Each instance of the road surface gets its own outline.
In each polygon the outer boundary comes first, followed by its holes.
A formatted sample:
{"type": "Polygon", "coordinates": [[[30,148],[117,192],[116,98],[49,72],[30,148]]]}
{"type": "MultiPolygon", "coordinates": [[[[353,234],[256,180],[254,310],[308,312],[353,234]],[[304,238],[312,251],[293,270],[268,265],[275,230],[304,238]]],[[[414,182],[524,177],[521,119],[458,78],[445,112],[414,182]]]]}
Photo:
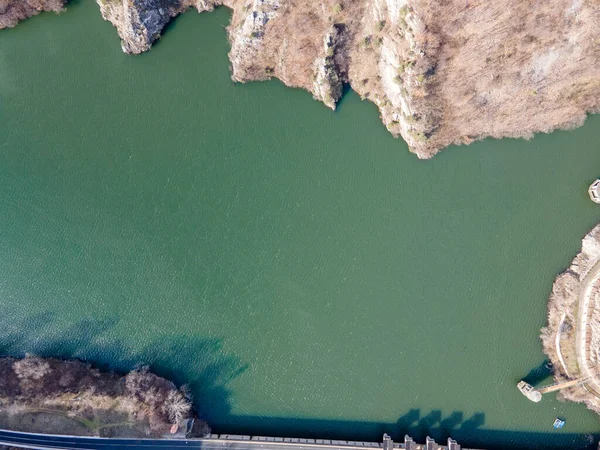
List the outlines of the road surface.
{"type": "Polygon", "coordinates": [[[184,448],[189,449],[218,450],[353,450],[380,449],[382,444],[372,443],[300,439],[293,439],[285,438],[290,442],[284,442],[284,438],[277,438],[245,437],[221,439],[208,438],[184,440],[170,439],[114,439],[37,434],[0,430],[0,444],[20,448],[47,450],[52,449],[102,450],[131,449],[159,450],[184,448]]]}

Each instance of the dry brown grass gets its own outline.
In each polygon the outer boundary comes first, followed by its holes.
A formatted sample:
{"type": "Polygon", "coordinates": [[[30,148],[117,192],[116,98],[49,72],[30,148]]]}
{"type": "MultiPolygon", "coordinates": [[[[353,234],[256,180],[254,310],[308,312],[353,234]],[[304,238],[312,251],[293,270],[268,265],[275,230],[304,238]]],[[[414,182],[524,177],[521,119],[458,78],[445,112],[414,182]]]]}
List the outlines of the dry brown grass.
{"type": "MultiPolygon", "coordinates": [[[[341,51],[334,56],[342,79],[347,82],[348,60],[348,51],[354,38],[364,4],[353,0],[330,0],[308,1],[292,0],[282,1],[276,17],[267,24],[262,41],[260,51],[255,58],[249,59],[244,67],[236,67],[242,80],[264,79],[274,76],[280,79],[287,85],[311,90],[314,76],[314,62],[323,54],[323,38],[335,24],[341,31],[342,40],[335,47],[341,51]]],[[[248,13],[248,9],[237,5],[229,28],[231,34],[235,34],[239,28],[242,21],[248,13]]]]}
{"type": "MultiPolygon", "coordinates": [[[[480,0],[223,0],[172,0],[171,17],[193,5],[201,12],[223,3],[234,10],[229,29],[233,80],[242,82],[277,77],[287,85],[307,89],[331,107],[339,90],[339,81],[347,83],[364,98],[372,100],[379,107],[383,121],[395,136],[402,134],[418,157],[428,158],[447,145],[466,143],[485,137],[529,137],[536,133],[580,125],[588,113],[600,109],[600,2],[595,0],[502,0],[495,2],[480,0]],[[335,45],[323,45],[335,29],[335,45]]],[[[136,14],[125,14],[116,6],[106,7],[106,0],[97,0],[104,8],[105,17],[114,23],[123,40],[125,51],[136,53],[149,49],[152,39],[139,32],[140,23],[129,23],[136,14]]],[[[0,0],[0,27],[12,26],[18,20],[42,10],[60,10],[63,0],[0,0]]],[[[130,7],[143,8],[153,4],[141,2],[130,7]]]]}
{"type": "MultiPolygon", "coordinates": [[[[340,44],[336,48],[336,65],[343,80],[349,83],[364,98],[372,99],[380,108],[383,119],[394,134],[401,132],[400,121],[413,136],[405,136],[420,157],[428,157],[451,143],[468,143],[484,137],[529,137],[536,132],[548,132],[556,128],[567,128],[581,124],[587,113],[600,107],[600,3],[592,0],[503,0],[497,3],[478,0],[406,0],[409,14],[418,27],[411,27],[401,20],[392,25],[388,9],[381,0],[356,1],[314,0],[306,1],[282,1],[276,18],[267,25],[260,50],[246,65],[233,61],[240,79],[246,80],[278,77],[288,85],[312,90],[313,63],[321,54],[323,37],[334,23],[342,24],[340,44]],[[399,102],[382,83],[381,48],[384,43],[411,70],[398,73],[399,96],[404,97],[410,113],[400,109],[399,102]]],[[[244,17],[239,5],[234,5],[235,12],[230,31],[234,36],[237,28],[235,17],[244,17]]]]}
{"type": "Polygon", "coordinates": [[[0,0],[0,29],[13,27],[20,21],[44,11],[52,11],[57,13],[63,10],[66,0],[0,0]]]}
{"type": "Polygon", "coordinates": [[[439,4],[436,16],[445,20],[436,20],[434,30],[442,44],[437,58],[438,96],[443,109],[439,128],[431,147],[442,147],[454,142],[466,142],[486,136],[501,137],[507,136],[528,137],[535,132],[580,125],[587,111],[593,111],[600,106],[600,3],[588,0],[505,0],[498,2],[475,0],[451,0],[439,4]]]}
{"type": "MultiPolygon", "coordinates": [[[[557,381],[564,381],[577,378],[588,373],[586,368],[580,369],[577,356],[577,333],[580,297],[582,284],[600,257],[600,225],[594,228],[584,239],[581,252],[575,257],[569,269],[559,275],[554,282],[548,305],[548,325],[542,330],[541,335],[544,351],[549,357],[555,369],[554,375],[557,381]],[[556,340],[559,334],[560,352],[564,359],[568,374],[564,371],[557,351],[556,340]],[[561,325],[562,316],[566,318],[561,325]]],[[[589,304],[589,310],[582,313],[590,316],[587,329],[582,331],[585,341],[585,352],[582,356],[591,373],[597,380],[600,375],[596,369],[600,343],[598,322],[600,314],[600,287],[594,286],[591,292],[592,298],[589,304]]],[[[584,384],[566,389],[559,394],[560,398],[567,400],[585,403],[588,408],[600,413],[600,392],[595,392],[597,385],[596,380],[590,380],[584,384]]]]}

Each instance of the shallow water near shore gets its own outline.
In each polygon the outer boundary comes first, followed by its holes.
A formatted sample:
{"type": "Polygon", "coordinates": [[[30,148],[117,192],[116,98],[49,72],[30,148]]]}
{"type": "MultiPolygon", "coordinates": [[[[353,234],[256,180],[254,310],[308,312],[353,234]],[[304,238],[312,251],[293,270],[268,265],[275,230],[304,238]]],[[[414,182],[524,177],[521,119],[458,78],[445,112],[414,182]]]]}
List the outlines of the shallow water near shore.
{"type": "Polygon", "coordinates": [[[114,27],[102,20],[97,6],[91,1],[78,0],[63,15],[41,14],[0,35],[0,352],[83,358],[108,369],[126,370],[145,362],[159,373],[192,385],[198,410],[218,432],[379,440],[385,431],[400,439],[407,431],[422,439],[428,433],[440,439],[450,435],[471,446],[585,448],[588,434],[600,434],[599,418],[581,405],[558,402],[552,393],[535,405],[519,394],[514,385],[524,376],[542,382],[544,357],[538,335],[545,322],[547,298],[555,275],[568,266],[586,232],[600,220],[600,209],[587,198],[587,185],[600,174],[600,117],[594,115],[578,130],[536,136],[534,140],[491,140],[446,150],[431,161],[419,161],[385,131],[375,107],[349,91],[335,113],[311,99],[311,95],[274,82],[234,85],[229,78],[225,27],[230,17],[227,8],[208,14],[186,13],[174,22],[151,52],[136,57],[122,54],[114,27]],[[557,415],[568,420],[564,430],[551,429],[557,415]]]}

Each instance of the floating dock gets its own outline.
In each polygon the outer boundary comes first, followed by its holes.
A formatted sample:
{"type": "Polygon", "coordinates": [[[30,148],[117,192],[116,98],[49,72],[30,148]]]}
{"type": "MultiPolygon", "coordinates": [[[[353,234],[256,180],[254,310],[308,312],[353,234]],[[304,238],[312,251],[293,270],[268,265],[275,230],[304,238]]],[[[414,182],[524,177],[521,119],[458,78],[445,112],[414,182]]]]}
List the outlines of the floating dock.
{"type": "Polygon", "coordinates": [[[542,394],[558,391],[567,388],[575,386],[583,383],[589,379],[585,377],[582,377],[577,379],[553,384],[542,387],[537,389],[528,383],[522,380],[516,385],[519,391],[530,400],[534,402],[540,402],[542,398],[542,394]]]}

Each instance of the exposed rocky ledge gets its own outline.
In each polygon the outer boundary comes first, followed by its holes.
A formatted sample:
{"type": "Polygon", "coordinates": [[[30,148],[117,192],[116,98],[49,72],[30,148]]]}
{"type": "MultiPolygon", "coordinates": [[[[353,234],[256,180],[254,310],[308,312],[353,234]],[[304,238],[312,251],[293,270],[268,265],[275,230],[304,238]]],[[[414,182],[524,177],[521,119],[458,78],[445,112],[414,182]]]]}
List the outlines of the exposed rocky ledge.
{"type": "MultiPolygon", "coordinates": [[[[136,370],[124,376],[109,372],[101,372],[82,362],[28,356],[22,359],[0,357],[0,428],[20,431],[41,432],[54,434],[138,437],[151,436],[158,437],[174,432],[173,424],[181,425],[192,413],[191,401],[185,391],[177,388],[173,383],[144,369],[136,370]]],[[[194,428],[198,435],[210,431],[204,422],[196,421],[194,428]]]]}
{"type": "Polygon", "coordinates": [[[570,267],[556,278],[549,301],[548,312],[548,326],[542,330],[541,336],[545,352],[553,364],[556,380],[560,382],[584,378],[585,382],[574,387],[563,389],[558,395],[565,399],[585,403],[588,408],[600,414],[600,373],[598,365],[600,361],[600,225],[598,225],[583,238],[581,251],[574,259],[570,267]]]}
{"type": "MultiPolygon", "coordinates": [[[[114,24],[121,38],[124,52],[138,53],[148,50],[168,21],[191,6],[202,12],[223,4],[233,9],[229,32],[232,79],[242,82],[277,77],[287,85],[306,89],[332,109],[342,94],[342,85],[347,82],[362,98],[371,100],[378,106],[384,124],[394,136],[402,136],[420,158],[429,158],[447,145],[467,143],[486,137],[530,137],[536,132],[549,132],[558,128],[571,128],[582,124],[588,112],[597,112],[600,107],[600,3],[586,0],[550,0],[535,3],[512,0],[485,2],[481,0],[450,0],[442,2],[418,0],[97,0],[104,18],[114,24]]],[[[32,4],[33,0],[0,0],[11,5],[32,4]]]]}

